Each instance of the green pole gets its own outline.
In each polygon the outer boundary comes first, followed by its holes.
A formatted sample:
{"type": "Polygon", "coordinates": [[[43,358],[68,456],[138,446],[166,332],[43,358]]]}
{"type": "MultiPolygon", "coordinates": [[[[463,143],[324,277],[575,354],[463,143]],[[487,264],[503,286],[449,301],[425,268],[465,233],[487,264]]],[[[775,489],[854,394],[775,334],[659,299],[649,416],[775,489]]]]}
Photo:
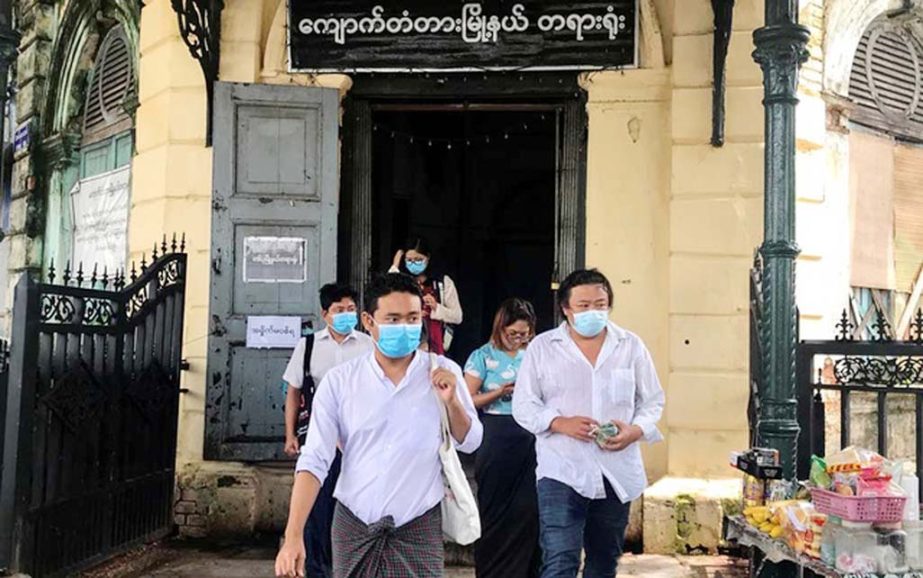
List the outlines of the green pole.
{"type": "MultiPolygon", "coordinates": [[[[764,80],[765,146],[764,204],[764,241],[760,248],[763,266],[761,287],[763,310],[760,337],[762,349],[760,407],[757,429],[758,445],[779,449],[786,479],[794,479],[798,434],[795,363],[797,311],[795,300],[795,261],[800,251],[795,241],[796,192],[795,187],[795,115],[799,69],[808,57],[806,47],[810,34],[808,29],[798,24],[798,0],[765,0],[765,25],[754,32],[755,51],[752,56],[762,69],[764,80]]],[[[758,575],[764,577],[791,577],[797,572],[792,565],[767,564],[758,575]]]]}

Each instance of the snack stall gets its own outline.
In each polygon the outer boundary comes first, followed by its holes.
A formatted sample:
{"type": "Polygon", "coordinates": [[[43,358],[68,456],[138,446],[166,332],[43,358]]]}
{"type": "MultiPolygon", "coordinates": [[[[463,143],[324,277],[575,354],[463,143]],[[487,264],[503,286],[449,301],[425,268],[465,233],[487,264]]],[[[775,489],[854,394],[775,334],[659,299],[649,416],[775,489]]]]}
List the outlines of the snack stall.
{"type": "Polygon", "coordinates": [[[731,454],[731,465],[744,473],[742,513],[726,519],[725,538],[730,542],[758,550],[763,563],[790,563],[800,570],[798,575],[840,577],[882,577],[923,578],[923,527],[920,522],[919,481],[915,475],[905,472],[904,463],[892,461],[872,451],[850,447],[824,458],[813,455],[809,479],[799,483],[783,480],[777,451],[767,449],[755,449],[731,454]]]}

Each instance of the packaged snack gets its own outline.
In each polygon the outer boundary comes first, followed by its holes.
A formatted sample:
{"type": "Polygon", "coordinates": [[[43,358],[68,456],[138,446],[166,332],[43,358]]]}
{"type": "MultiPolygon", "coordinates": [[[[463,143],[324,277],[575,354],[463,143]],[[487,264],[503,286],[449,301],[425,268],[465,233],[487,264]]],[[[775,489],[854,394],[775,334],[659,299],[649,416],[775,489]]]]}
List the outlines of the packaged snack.
{"type": "Polygon", "coordinates": [[[833,481],[827,471],[827,465],[823,458],[816,456],[812,456],[811,461],[810,475],[809,478],[812,484],[817,487],[825,489],[829,489],[833,481]]]}
{"type": "Polygon", "coordinates": [[[743,499],[745,508],[753,506],[762,506],[765,502],[765,485],[763,480],[760,480],[746,473],[743,478],[743,499]]]}

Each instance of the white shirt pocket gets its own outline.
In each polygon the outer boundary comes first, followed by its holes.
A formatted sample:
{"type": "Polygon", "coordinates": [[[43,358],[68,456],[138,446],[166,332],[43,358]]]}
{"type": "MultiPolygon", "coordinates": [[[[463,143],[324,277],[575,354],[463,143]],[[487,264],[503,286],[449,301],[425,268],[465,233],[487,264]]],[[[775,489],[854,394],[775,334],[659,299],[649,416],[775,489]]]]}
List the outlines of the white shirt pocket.
{"type": "Polygon", "coordinates": [[[614,369],[611,373],[606,387],[607,395],[607,404],[613,413],[621,420],[626,421],[632,416],[635,403],[635,377],[633,369],[614,369]]]}

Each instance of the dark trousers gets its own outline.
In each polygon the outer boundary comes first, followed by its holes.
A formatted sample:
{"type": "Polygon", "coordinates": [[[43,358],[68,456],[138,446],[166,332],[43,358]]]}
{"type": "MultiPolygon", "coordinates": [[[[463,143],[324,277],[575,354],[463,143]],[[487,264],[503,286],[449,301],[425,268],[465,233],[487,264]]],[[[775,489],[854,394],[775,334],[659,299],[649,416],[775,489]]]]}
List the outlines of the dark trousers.
{"type": "Polygon", "coordinates": [[[329,473],[318,495],[304,530],[304,539],[306,551],[306,558],[305,569],[308,578],[332,578],[332,557],[331,530],[336,502],[333,496],[335,487],[340,473],[341,463],[341,455],[338,450],[335,459],[331,465],[329,473]]]}
{"type": "Polygon", "coordinates": [[[537,483],[540,521],[540,538],[543,555],[542,578],[575,578],[579,570],[582,550],[586,552],[583,578],[613,578],[616,574],[618,560],[623,550],[625,534],[629,519],[630,503],[622,503],[613,491],[609,483],[605,482],[606,497],[602,499],[589,499],[582,496],[566,484],[546,478],[537,483]]]}

